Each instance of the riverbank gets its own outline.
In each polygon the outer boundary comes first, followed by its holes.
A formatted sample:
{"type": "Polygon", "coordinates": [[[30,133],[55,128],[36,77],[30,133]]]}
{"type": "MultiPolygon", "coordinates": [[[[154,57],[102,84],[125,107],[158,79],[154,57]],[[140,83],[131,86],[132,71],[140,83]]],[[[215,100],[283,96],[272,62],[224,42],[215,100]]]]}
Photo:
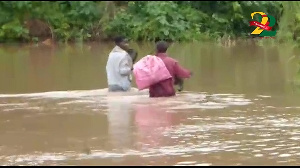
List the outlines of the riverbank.
{"type": "MultiPolygon", "coordinates": [[[[254,11],[263,11],[275,17],[278,23],[281,17],[282,2],[242,2],[216,2],[212,1],[204,2],[183,2],[179,1],[159,2],[144,1],[146,2],[132,1],[125,2],[113,1],[100,2],[90,1],[78,1],[38,2],[34,1],[18,2],[19,1],[10,2],[0,1],[0,10],[3,18],[0,22],[0,42],[7,42],[14,41],[21,42],[25,41],[30,42],[42,42],[48,39],[65,42],[68,41],[105,41],[110,40],[115,36],[121,34],[129,38],[134,41],[154,41],[160,39],[175,41],[186,42],[210,40],[216,40],[229,36],[233,38],[248,38],[248,35],[254,28],[249,26],[250,14],[254,11]]],[[[279,25],[275,24],[273,28],[278,31],[279,25]]],[[[259,17],[257,14],[254,19],[259,21],[259,17]]]]}

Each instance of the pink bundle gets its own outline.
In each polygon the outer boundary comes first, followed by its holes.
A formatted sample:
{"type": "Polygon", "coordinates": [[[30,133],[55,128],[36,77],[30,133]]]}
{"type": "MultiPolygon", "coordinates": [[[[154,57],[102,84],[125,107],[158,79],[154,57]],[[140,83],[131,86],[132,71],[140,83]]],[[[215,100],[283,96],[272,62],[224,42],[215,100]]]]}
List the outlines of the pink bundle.
{"type": "Polygon", "coordinates": [[[164,80],[171,78],[172,78],[171,74],[169,72],[164,63],[159,57],[151,55],[147,55],[134,64],[134,68],[133,72],[135,76],[136,83],[139,90],[147,89],[148,88],[152,85],[164,80]]]}

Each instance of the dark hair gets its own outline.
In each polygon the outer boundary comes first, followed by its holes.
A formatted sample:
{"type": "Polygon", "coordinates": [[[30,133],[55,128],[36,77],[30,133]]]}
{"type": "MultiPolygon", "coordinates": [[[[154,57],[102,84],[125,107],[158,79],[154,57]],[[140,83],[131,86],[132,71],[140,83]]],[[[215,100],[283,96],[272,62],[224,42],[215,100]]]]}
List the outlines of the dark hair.
{"type": "Polygon", "coordinates": [[[165,53],[167,50],[169,46],[167,42],[163,41],[160,41],[156,43],[156,48],[157,52],[161,53],[165,53]]]}
{"type": "Polygon", "coordinates": [[[122,42],[126,39],[124,36],[118,36],[114,38],[115,43],[118,44],[122,42]]]}

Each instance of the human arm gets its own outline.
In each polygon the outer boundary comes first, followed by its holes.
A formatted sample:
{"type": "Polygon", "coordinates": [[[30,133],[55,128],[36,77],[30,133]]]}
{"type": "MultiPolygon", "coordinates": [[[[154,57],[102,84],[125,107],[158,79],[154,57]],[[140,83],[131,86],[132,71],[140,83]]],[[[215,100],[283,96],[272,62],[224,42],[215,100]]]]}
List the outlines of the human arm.
{"type": "Polygon", "coordinates": [[[175,62],[174,66],[175,76],[178,78],[190,78],[192,74],[190,71],[186,69],[181,66],[180,66],[178,62],[175,62]]]}
{"type": "Polygon", "coordinates": [[[126,57],[128,56],[126,56],[122,57],[122,58],[119,65],[119,71],[121,75],[126,76],[130,75],[132,68],[130,65],[130,60],[126,57]]]}

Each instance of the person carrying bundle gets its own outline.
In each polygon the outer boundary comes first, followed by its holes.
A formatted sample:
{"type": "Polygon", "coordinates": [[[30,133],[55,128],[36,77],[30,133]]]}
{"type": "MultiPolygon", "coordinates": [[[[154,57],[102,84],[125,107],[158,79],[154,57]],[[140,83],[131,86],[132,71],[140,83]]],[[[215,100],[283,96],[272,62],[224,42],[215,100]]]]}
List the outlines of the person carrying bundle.
{"type": "Polygon", "coordinates": [[[191,72],[179,65],[178,61],[168,56],[166,53],[169,46],[168,46],[167,42],[163,41],[159,41],[156,45],[156,53],[154,56],[148,55],[143,58],[137,62],[134,66],[133,72],[135,76],[137,85],[139,90],[143,90],[144,89],[149,88],[149,93],[150,97],[166,97],[175,96],[176,94],[174,87],[174,84],[183,84],[183,78],[191,78],[191,72]]]}

